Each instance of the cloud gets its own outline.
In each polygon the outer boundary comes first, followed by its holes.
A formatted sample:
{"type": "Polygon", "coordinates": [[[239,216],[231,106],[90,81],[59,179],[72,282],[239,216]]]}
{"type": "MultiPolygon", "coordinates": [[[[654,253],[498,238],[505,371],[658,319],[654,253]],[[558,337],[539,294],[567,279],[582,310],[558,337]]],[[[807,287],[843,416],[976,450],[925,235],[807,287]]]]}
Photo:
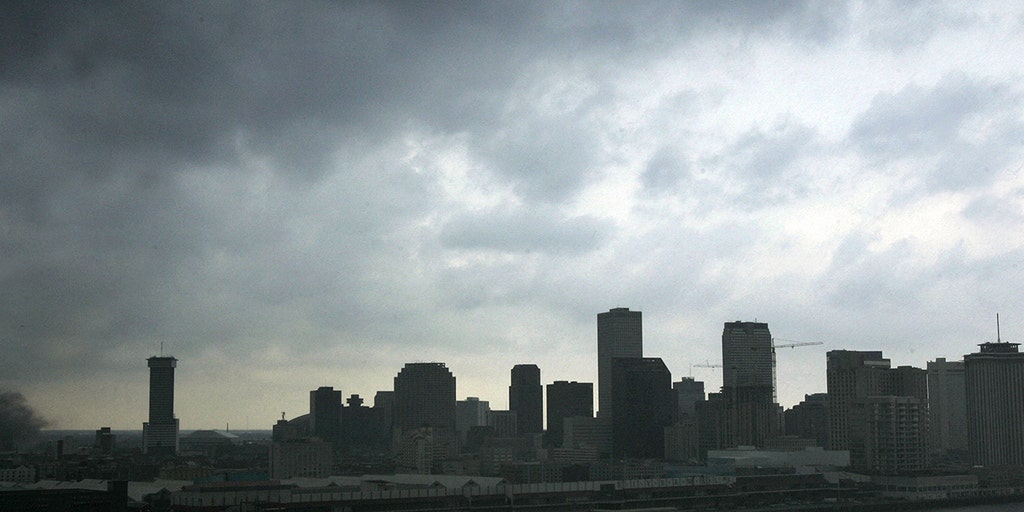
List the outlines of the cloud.
{"type": "Polygon", "coordinates": [[[0,284],[0,371],[60,427],[94,428],[100,424],[136,427],[144,418],[144,359],[162,344],[180,359],[182,422],[204,427],[305,407],[302,393],[325,383],[367,395],[387,387],[402,363],[422,355],[467,366],[466,391],[494,400],[508,384],[487,379],[517,362],[493,354],[533,360],[570,379],[592,378],[580,355],[568,366],[565,355],[592,348],[593,314],[619,304],[649,310],[652,354],[672,351],[675,339],[697,354],[713,351],[721,322],[761,311],[827,338],[831,316],[852,330],[859,315],[880,326],[893,306],[903,307],[908,318],[929,314],[950,282],[967,291],[964,309],[989,307],[983,295],[1007,298],[990,277],[1020,245],[1020,63],[993,53],[987,68],[970,68],[962,37],[1014,51],[1020,35],[994,29],[1020,20],[1018,13],[951,13],[961,24],[909,22],[906,49],[893,51],[892,24],[857,4],[812,2],[427,4],[73,4],[22,2],[0,6],[0,284]],[[220,405],[201,404],[202,385],[259,392],[258,399],[232,394],[220,405]],[[83,388],[112,390],[114,414],[88,403],[83,388]],[[835,62],[872,63],[870,73],[831,75],[835,62]],[[917,41],[945,50],[939,58],[913,48],[917,41]],[[941,226],[916,239],[906,234],[922,226],[941,226]]]}

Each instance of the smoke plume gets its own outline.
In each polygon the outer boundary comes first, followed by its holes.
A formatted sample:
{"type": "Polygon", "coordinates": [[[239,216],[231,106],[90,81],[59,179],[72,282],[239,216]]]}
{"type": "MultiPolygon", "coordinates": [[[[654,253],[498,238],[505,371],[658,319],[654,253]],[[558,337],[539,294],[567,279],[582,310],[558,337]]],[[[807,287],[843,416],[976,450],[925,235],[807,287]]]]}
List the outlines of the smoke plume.
{"type": "Polygon", "coordinates": [[[34,437],[38,432],[40,428],[46,425],[46,421],[36,415],[32,408],[27,404],[23,396],[17,392],[0,390],[0,451],[12,451],[21,443],[34,437]]]}

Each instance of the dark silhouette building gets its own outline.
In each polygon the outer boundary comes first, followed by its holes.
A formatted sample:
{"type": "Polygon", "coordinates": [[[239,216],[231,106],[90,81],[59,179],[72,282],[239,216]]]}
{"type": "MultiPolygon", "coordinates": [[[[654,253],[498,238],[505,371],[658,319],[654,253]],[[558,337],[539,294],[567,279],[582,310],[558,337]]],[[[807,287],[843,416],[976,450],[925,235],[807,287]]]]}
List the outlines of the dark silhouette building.
{"type": "Polygon", "coordinates": [[[310,435],[330,443],[336,443],[340,441],[342,413],[342,392],[328,386],[323,386],[310,392],[310,435]]]}
{"type": "Polygon", "coordinates": [[[341,425],[340,444],[345,453],[364,454],[378,452],[386,449],[390,442],[390,432],[384,428],[381,411],[375,408],[364,406],[364,400],[357,394],[352,394],[346,401],[346,406],[342,408],[342,420],[341,425]]]}
{"type": "Polygon", "coordinates": [[[573,381],[557,381],[547,385],[547,438],[549,446],[563,447],[564,419],[572,417],[585,417],[590,418],[594,416],[593,405],[593,384],[573,381]]]}
{"type": "Polygon", "coordinates": [[[979,344],[980,352],[964,355],[969,440],[968,447],[972,464],[985,466],[1024,465],[1024,353],[1019,353],[1019,343],[996,342],[979,344]]]}
{"type": "Polygon", "coordinates": [[[517,423],[517,432],[520,434],[539,433],[543,432],[543,388],[541,384],[540,370],[538,366],[533,364],[520,364],[514,366],[511,371],[511,384],[509,388],[509,410],[516,413],[517,423]]]}
{"type": "Polygon", "coordinates": [[[598,414],[602,417],[611,418],[613,411],[612,398],[613,390],[612,377],[612,358],[643,358],[642,325],[642,313],[638,311],[631,311],[627,308],[614,308],[606,312],[597,314],[598,360],[598,414]]]}
{"type": "Polygon", "coordinates": [[[805,399],[784,413],[784,430],[786,435],[807,439],[813,439],[817,447],[828,448],[829,420],[829,407],[828,396],[825,392],[805,395],[805,399]]]}
{"type": "Polygon", "coordinates": [[[177,360],[173,357],[154,357],[147,358],[150,371],[149,402],[149,421],[143,424],[143,452],[150,455],[176,455],[178,451],[179,429],[179,421],[174,415],[174,376],[177,360]]]}
{"type": "Polygon", "coordinates": [[[671,425],[675,402],[672,390],[671,375],[661,358],[613,358],[611,376],[613,395],[612,406],[614,413],[611,419],[612,433],[612,452],[616,457],[637,458],[664,458],[664,428],[671,425]]]}
{"type": "Polygon", "coordinates": [[[403,431],[415,429],[425,426],[447,429],[454,433],[455,427],[456,379],[444,363],[430,362],[426,363],[407,363],[394,379],[394,402],[393,421],[394,427],[403,431]]]}

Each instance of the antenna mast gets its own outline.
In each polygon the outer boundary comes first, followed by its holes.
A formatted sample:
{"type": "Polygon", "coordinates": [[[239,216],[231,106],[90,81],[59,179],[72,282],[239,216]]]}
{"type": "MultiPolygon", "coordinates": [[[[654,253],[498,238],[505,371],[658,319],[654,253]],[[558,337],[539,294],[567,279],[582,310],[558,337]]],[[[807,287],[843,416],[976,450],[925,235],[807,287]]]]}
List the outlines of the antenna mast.
{"type": "Polygon", "coordinates": [[[997,324],[997,343],[1001,343],[1000,327],[999,322],[999,315],[997,312],[996,316],[997,324]]]}

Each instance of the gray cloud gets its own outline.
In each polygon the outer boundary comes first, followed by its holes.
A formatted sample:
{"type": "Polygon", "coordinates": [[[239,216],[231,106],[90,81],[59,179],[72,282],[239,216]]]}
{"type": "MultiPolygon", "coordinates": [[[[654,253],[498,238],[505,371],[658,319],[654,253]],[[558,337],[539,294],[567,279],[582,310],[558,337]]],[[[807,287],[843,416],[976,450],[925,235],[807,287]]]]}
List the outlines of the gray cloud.
{"type": "MultiPolygon", "coordinates": [[[[924,161],[920,194],[975,188],[980,197],[1019,198],[1011,192],[980,189],[1009,175],[1020,159],[1020,96],[1008,74],[948,70],[936,86],[912,85],[908,76],[891,75],[894,92],[877,91],[871,106],[852,102],[846,108],[860,113],[845,141],[825,141],[822,129],[786,105],[744,109],[735,80],[764,83],[755,59],[831,58],[860,21],[847,5],[810,2],[620,3],[485,3],[84,4],[23,2],[0,6],[0,287],[0,372],[30,396],[79,383],[143,372],[141,361],[162,343],[197,374],[218,375],[226,361],[243,361],[251,373],[232,377],[261,383],[271,366],[304,375],[280,385],[303,389],[335,374],[386,386],[398,358],[455,351],[507,349],[521,340],[559,338],[544,350],[567,350],[589,340],[593,314],[614,304],[648,308],[670,326],[654,331],[698,340],[747,309],[767,310],[759,273],[747,263],[787,246],[769,241],[780,211],[829,188],[805,164],[823,158],[843,158],[851,146],[877,164],[924,161]],[[723,66],[695,67],[706,51],[723,66]],[[480,195],[480,202],[451,195],[461,189],[480,195]],[[637,197],[629,186],[637,176],[643,186],[637,197]]],[[[891,304],[877,290],[902,299],[936,271],[901,263],[899,252],[873,254],[856,243],[873,225],[850,227],[847,264],[834,266],[819,287],[831,314],[844,308],[872,318],[891,304]]],[[[952,258],[948,271],[978,278],[992,292],[984,261],[952,258]]],[[[1000,216],[1012,228],[1020,218],[986,210],[978,199],[963,213],[970,222],[1000,216]]],[[[69,405],[75,427],[95,427],[97,408],[69,405]]],[[[833,171],[850,183],[874,175],[852,164],[833,171]]],[[[907,37],[934,41],[948,30],[935,24],[907,37]]],[[[771,279],[792,287],[805,285],[798,268],[771,279]]],[[[794,302],[779,302],[770,313],[782,315],[794,302]]],[[[923,295],[906,303],[921,306],[933,298],[923,295]]],[[[284,399],[271,388],[266,402],[284,399]]]]}

